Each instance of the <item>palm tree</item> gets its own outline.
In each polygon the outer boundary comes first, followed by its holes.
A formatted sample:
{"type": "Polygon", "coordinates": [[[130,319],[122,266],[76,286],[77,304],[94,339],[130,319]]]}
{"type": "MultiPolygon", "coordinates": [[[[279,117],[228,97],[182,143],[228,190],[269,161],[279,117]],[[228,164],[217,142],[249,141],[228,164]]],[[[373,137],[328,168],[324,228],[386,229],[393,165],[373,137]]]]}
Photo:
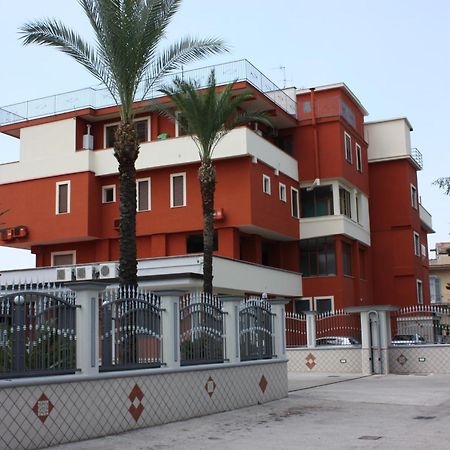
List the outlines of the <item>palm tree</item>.
{"type": "Polygon", "coordinates": [[[136,235],[135,227],[136,219],[136,175],[135,162],[139,153],[137,135],[133,122],[133,103],[146,97],[152,87],[167,73],[188,63],[219,52],[227,50],[222,41],[214,38],[204,39],[184,38],[162,51],[158,50],[158,46],[165,36],[167,27],[179,7],[181,0],[78,0],[90,22],[94,33],[94,42],[90,45],[79,34],[55,19],[45,19],[28,23],[20,28],[23,45],[34,44],[52,46],[69,55],[84,67],[109,90],[120,110],[121,122],[115,134],[114,154],[118,162],[120,187],[119,203],[120,213],[120,261],[119,278],[121,286],[137,286],[136,235]]]}
{"type": "Polygon", "coordinates": [[[204,292],[212,294],[213,267],[212,262],[214,239],[214,196],[216,185],[216,173],[212,158],[215,147],[224,136],[236,127],[253,122],[259,122],[272,126],[267,114],[263,112],[246,112],[243,108],[243,103],[253,98],[250,93],[236,94],[232,91],[234,83],[229,84],[220,91],[217,89],[214,71],[209,76],[207,89],[201,90],[198,82],[176,79],[171,87],[162,88],[161,92],[171,99],[171,105],[158,105],[156,109],[176,122],[193,139],[199,151],[200,165],[198,173],[201,193],[203,214],[203,239],[204,259],[203,263],[204,287],[204,292]]]}

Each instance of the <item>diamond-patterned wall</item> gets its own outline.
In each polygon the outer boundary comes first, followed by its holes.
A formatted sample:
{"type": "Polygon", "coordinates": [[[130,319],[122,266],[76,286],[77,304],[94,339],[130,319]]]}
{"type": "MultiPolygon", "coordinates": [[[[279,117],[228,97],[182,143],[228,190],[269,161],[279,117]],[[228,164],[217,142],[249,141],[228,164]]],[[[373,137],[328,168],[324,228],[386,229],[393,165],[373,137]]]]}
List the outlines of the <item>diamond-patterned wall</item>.
{"type": "Polygon", "coordinates": [[[392,373],[402,374],[415,373],[435,373],[446,374],[450,373],[450,346],[432,345],[434,346],[407,346],[392,348],[389,349],[389,371],[392,373]]]}
{"type": "Polygon", "coordinates": [[[299,348],[297,349],[287,349],[287,355],[289,359],[288,368],[288,372],[319,372],[362,373],[362,368],[361,362],[362,354],[361,349],[357,348],[348,349],[342,348],[326,348],[316,349],[299,348]]]}
{"type": "Polygon", "coordinates": [[[286,360],[268,363],[259,362],[236,366],[219,368],[172,372],[160,370],[146,375],[111,378],[103,377],[89,381],[75,381],[53,384],[0,388],[0,449],[32,449],[122,432],[133,429],[150,426],[233,409],[286,397],[288,393],[286,360]]]}

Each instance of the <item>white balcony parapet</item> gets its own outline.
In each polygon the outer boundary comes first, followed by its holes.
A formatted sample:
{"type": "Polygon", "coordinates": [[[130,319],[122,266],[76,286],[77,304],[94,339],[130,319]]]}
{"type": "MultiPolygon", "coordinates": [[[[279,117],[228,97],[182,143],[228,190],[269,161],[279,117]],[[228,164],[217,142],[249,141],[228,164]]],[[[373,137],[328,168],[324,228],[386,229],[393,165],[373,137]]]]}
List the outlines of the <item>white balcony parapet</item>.
{"type": "Polygon", "coordinates": [[[429,233],[434,233],[433,227],[432,224],[432,217],[430,213],[420,204],[419,205],[419,213],[420,219],[422,223],[425,227],[429,233]]]}

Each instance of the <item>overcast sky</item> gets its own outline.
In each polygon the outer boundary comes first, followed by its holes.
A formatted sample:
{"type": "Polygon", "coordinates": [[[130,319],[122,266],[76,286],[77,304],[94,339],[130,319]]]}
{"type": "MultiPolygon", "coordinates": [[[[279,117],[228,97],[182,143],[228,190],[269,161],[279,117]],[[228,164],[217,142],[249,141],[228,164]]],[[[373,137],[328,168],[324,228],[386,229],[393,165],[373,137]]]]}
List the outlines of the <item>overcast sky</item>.
{"type": "MultiPolygon", "coordinates": [[[[368,120],[407,116],[413,126],[412,145],[423,153],[424,169],[419,174],[419,189],[423,204],[432,214],[435,234],[429,236],[429,247],[434,248],[434,242],[450,241],[450,199],[431,183],[437,177],[450,175],[450,136],[449,129],[450,93],[450,2],[446,0],[314,0],[279,0],[275,2],[267,0],[184,0],[178,14],[170,25],[167,42],[186,35],[222,37],[232,48],[230,54],[218,56],[192,66],[196,67],[246,58],[282,88],[285,78],[287,86],[308,87],[345,81],[369,112],[368,120]]],[[[90,35],[89,26],[76,0],[18,0],[11,2],[0,0],[0,43],[2,54],[0,70],[0,106],[6,105],[94,85],[96,80],[69,58],[55,50],[34,46],[22,47],[18,40],[18,28],[26,21],[46,17],[58,18],[85,35],[90,35]]],[[[0,248],[0,270],[34,266],[34,257],[27,252],[0,248]]],[[[0,163],[19,159],[17,141],[0,135],[0,163]]]]}

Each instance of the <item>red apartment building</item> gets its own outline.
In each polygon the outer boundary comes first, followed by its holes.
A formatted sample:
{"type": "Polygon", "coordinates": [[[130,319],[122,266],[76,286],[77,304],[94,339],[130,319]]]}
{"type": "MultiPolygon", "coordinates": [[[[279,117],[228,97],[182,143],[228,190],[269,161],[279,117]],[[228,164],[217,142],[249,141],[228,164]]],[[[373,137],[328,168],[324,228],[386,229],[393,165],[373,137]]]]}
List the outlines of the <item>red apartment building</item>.
{"type": "MultiPolygon", "coordinates": [[[[416,171],[422,166],[409,145],[409,125],[406,118],[364,125],[365,108],[343,83],[309,90],[279,89],[246,60],[216,67],[217,82],[224,84],[236,80],[234,90],[251,92],[254,98],[245,105],[248,109],[268,111],[273,119],[274,130],[251,124],[233,131],[221,141],[215,152],[217,179],[215,224],[217,240],[214,264],[214,283],[218,293],[262,293],[294,299],[290,308],[298,310],[315,309],[320,311],[354,305],[428,302],[426,233],[431,231],[431,218],[425,217],[418,200],[416,171]]],[[[19,278],[64,280],[115,277],[115,263],[118,259],[118,188],[117,163],[113,157],[112,140],[119,115],[105,91],[88,89],[0,109],[0,132],[20,139],[20,161],[0,165],[0,196],[2,208],[8,209],[0,245],[30,249],[36,256],[37,271],[32,272],[2,272],[4,282],[19,278]]],[[[189,136],[182,136],[175,124],[149,110],[150,101],[166,101],[153,98],[136,104],[136,125],[141,143],[137,167],[138,208],[137,215],[137,245],[140,281],[156,288],[192,288],[201,286],[202,217],[197,172],[199,166],[197,149],[189,136]]],[[[190,73],[191,78],[204,78],[209,74],[201,70],[190,73]]]]}

